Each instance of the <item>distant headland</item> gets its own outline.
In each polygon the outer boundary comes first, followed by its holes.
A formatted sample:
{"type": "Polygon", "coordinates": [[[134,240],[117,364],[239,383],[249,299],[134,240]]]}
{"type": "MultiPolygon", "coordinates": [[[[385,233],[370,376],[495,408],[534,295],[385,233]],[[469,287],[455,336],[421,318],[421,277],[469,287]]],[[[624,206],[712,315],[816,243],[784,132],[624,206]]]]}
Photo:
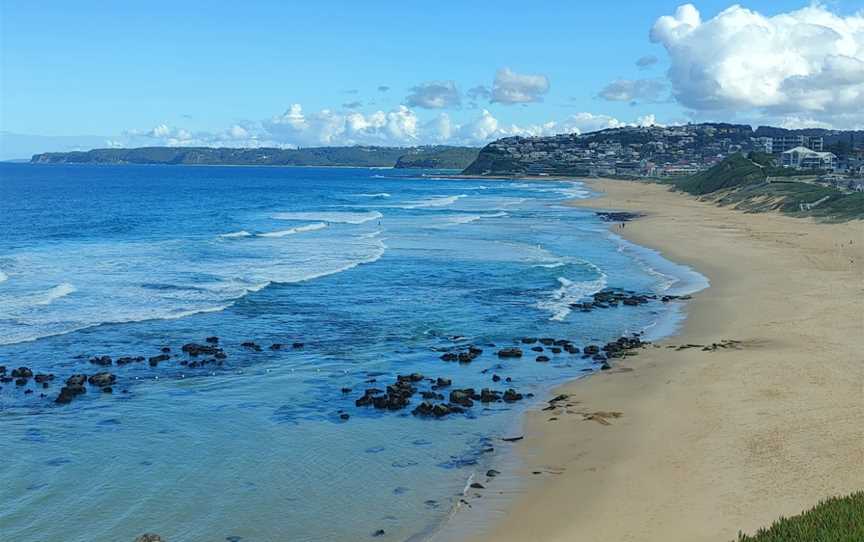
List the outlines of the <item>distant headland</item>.
{"type": "Polygon", "coordinates": [[[479,148],[454,146],[386,147],[381,146],[352,146],[348,147],[317,147],[292,149],[272,148],[154,147],[130,148],[106,148],[87,151],[41,153],[33,156],[29,163],[40,164],[167,165],[250,165],[275,166],[362,167],[431,168],[463,170],[475,160],[479,152],[479,148]]]}

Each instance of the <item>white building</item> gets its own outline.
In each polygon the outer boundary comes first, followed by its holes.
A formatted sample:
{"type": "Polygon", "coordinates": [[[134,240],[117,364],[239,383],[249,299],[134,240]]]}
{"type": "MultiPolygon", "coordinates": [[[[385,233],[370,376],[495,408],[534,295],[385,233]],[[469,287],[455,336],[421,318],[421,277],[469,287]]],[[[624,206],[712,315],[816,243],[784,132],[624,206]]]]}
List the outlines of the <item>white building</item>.
{"type": "Polygon", "coordinates": [[[814,151],[802,146],[798,146],[782,153],[782,163],[783,167],[789,167],[797,169],[811,169],[832,170],[836,168],[837,164],[837,157],[833,153],[827,152],[820,152],[814,151]]]}

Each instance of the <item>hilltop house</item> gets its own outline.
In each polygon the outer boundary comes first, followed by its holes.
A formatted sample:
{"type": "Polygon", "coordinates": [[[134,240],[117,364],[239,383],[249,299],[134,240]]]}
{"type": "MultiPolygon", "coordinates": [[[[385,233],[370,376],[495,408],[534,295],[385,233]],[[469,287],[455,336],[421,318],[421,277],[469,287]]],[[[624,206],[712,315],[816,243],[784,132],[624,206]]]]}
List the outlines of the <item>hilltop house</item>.
{"type": "Polygon", "coordinates": [[[837,156],[830,152],[817,152],[802,146],[798,146],[782,153],[782,162],[783,167],[789,167],[797,169],[811,169],[832,170],[836,168],[837,164],[837,156]]]}

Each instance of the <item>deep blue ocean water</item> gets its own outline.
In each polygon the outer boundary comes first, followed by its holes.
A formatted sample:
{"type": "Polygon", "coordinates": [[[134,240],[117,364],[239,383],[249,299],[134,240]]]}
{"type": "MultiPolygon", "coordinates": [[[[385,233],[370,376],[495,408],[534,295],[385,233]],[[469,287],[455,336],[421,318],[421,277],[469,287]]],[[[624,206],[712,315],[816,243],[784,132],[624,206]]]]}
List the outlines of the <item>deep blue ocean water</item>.
{"type": "Polygon", "coordinates": [[[455,387],[506,389],[490,380],[493,373],[512,378],[511,386],[540,400],[553,385],[597,366],[579,356],[556,355],[550,363],[498,359],[489,345],[510,346],[523,335],[568,338],[578,346],[603,343],[626,333],[667,334],[682,316],[678,303],[578,312],[568,306],[606,286],[645,292],[685,293],[705,286],[700,276],[613,235],[591,210],[563,207],[564,200],[591,195],[579,182],[444,180],[432,172],[364,169],[122,166],[41,166],[0,163],[0,364],[58,375],[49,388],[3,384],[0,397],[0,539],[21,542],[129,541],[150,530],[172,541],[306,541],[363,540],[380,528],[387,534],[375,540],[403,540],[433,528],[448,516],[472,473],[492,466],[503,449],[496,438],[518,432],[520,412],[532,403],[476,405],[468,414],[433,420],[354,406],[354,400],[369,386],[383,387],[401,373],[452,378],[455,387]],[[153,369],[145,362],[110,368],[119,378],[111,395],[94,388],[68,406],[53,404],[63,380],[73,373],[95,373],[90,356],[154,356],[167,345],[173,358],[153,369]],[[223,366],[183,367],[180,346],[216,334],[229,357],[223,366]],[[440,361],[441,350],[467,344],[482,345],[484,354],[467,366],[440,361]],[[303,342],[304,348],[270,351],[269,344],[303,342]],[[239,346],[250,339],[264,347],[259,353],[239,346]]]}

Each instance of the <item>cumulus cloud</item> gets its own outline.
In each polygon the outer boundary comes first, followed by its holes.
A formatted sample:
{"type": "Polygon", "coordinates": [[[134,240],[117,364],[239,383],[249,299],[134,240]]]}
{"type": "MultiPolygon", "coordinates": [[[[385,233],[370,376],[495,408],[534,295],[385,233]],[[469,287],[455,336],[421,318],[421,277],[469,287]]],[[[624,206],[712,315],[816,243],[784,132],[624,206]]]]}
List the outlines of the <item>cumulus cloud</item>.
{"type": "Polygon", "coordinates": [[[653,55],[647,55],[639,58],[636,62],[637,67],[641,69],[646,69],[653,66],[659,62],[658,58],[653,55]]]}
{"type": "Polygon", "coordinates": [[[565,133],[579,133],[623,126],[657,124],[652,114],[630,123],[622,122],[612,116],[582,112],[560,119],[537,123],[519,124],[503,122],[485,108],[460,121],[444,112],[422,122],[413,110],[403,104],[389,111],[367,112],[323,109],[307,113],[300,104],[292,104],[285,112],[260,122],[247,121],[233,124],[224,130],[216,132],[195,132],[163,124],[148,130],[127,132],[114,143],[119,146],[165,145],[170,146],[257,147],[273,147],[288,148],[315,146],[372,145],[407,146],[430,144],[442,144],[479,146],[500,138],[512,136],[541,136],[565,133]]]}
{"type": "Polygon", "coordinates": [[[419,107],[429,109],[438,109],[459,107],[461,103],[461,97],[454,81],[436,81],[434,82],[426,82],[411,88],[411,92],[406,98],[405,103],[411,107],[419,107]]]}
{"type": "Polygon", "coordinates": [[[609,84],[599,92],[599,97],[609,101],[642,102],[655,102],[659,101],[666,88],[665,82],[654,79],[639,79],[635,80],[619,79],[609,84]]]}
{"type": "Polygon", "coordinates": [[[549,90],[550,86],[548,78],[544,75],[522,74],[516,73],[506,67],[497,71],[491,93],[491,101],[495,103],[510,104],[526,103],[542,101],[543,97],[549,90]]]}
{"type": "Polygon", "coordinates": [[[340,113],[325,109],[307,115],[303,112],[301,104],[294,104],[282,115],[276,116],[264,123],[264,128],[271,139],[295,145],[342,145],[365,144],[411,144],[418,139],[418,120],[414,112],[403,105],[389,112],[379,111],[368,114],[358,112],[340,113]]]}
{"type": "Polygon", "coordinates": [[[660,16],[651,29],[650,40],[666,47],[671,64],[668,74],[677,102],[692,109],[734,112],[754,110],[768,117],[805,119],[837,127],[854,127],[864,125],[864,12],[844,17],[836,14],[823,5],[816,3],[801,9],[768,17],[735,4],[709,20],[703,20],[697,8],[691,4],[681,5],[673,15],[660,16]]]}

